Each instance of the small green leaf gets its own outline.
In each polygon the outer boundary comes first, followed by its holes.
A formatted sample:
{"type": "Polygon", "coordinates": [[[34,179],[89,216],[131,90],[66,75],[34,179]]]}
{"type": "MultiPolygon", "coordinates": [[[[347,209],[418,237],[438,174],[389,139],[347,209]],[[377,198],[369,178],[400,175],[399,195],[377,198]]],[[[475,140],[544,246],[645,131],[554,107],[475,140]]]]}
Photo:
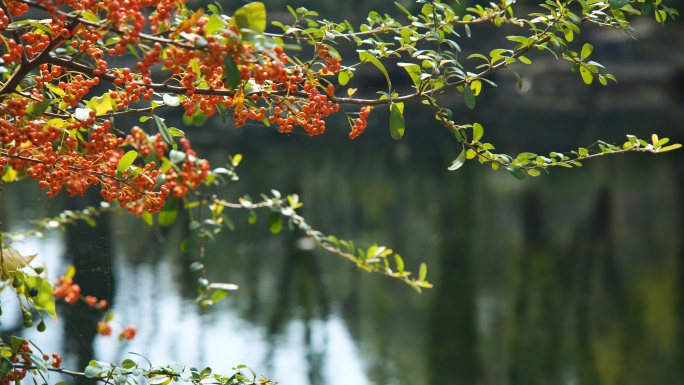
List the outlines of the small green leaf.
{"type": "Polygon", "coordinates": [[[400,140],[403,136],[405,129],[405,123],[403,115],[404,103],[391,103],[390,129],[391,135],[394,140],[400,140]]]}
{"type": "Polygon", "coordinates": [[[427,266],[424,262],[422,263],[421,263],[419,271],[419,281],[421,282],[425,281],[427,273],[427,266]]]}
{"type": "Polygon", "coordinates": [[[195,233],[188,237],[182,242],[180,247],[182,252],[186,252],[192,249],[198,245],[199,241],[200,238],[199,233],[195,233]]]}
{"type": "Polygon", "coordinates": [[[651,12],[653,8],[653,4],[651,0],[645,0],[642,6],[642,13],[645,15],[649,15],[651,12]]]}
{"type": "Polygon", "coordinates": [[[530,169],[527,171],[529,176],[535,177],[540,175],[540,171],[536,169],[530,169]]]}
{"type": "Polygon", "coordinates": [[[473,142],[476,142],[480,140],[483,135],[483,127],[478,123],[474,123],[473,126],[473,142]]]}
{"type": "Polygon", "coordinates": [[[212,294],[210,298],[212,302],[216,303],[218,302],[227,296],[228,292],[228,291],[220,289],[216,289],[212,294]]]}
{"type": "Polygon", "coordinates": [[[586,67],[582,66],[580,68],[580,72],[583,80],[587,85],[591,84],[593,81],[593,75],[586,67]]]}
{"type": "Polygon", "coordinates": [[[76,272],[75,266],[71,265],[67,268],[65,275],[64,276],[66,280],[73,278],[76,272]]]}
{"type": "Polygon", "coordinates": [[[519,180],[523,180],[525,177],[525,175],[523,171],[518,168],[512,166],[508,166],[507,169],[515,178],[519,180]]]}
{"type": "Polygon", "coordinates": [[[515,76],[518,84],[518,87],[521,91],[523,86],[521,78],[515,71],[507,67],[505,68],[509,69],[515,76]]]}
{"type": "Polygon", "coordinates": [[[123,155],[120,160],[117,167],[117,171],[121,173],[125,172],[133,163],[137,157],[138,153],[134,150],[132,150],[123,155]]]}
{"type": "Polygon", "coordinates": [[[122,363],[122,367],[126,369],[130,369],[134,368],[137,364],[133,360],[129,359],[125,359],[122,363]]]}
{"type": "Polygon", "coordinates": [[[680,144],[672,144],[672,145],[661,148],[658,151],[658,153],[665,152],[681,148],[683,146],[680,144]]]}
{"type": "Polygon", "coordinates": [[[346,85],[353,75],[353,73],[344,71],[343,71],[338,74],[338,80],[341,86],[342,85],[346,85]]]}
{"type": "Polygon", "coordinates": [[[178,212],[178,199],[172,198],[166,202],[166,203],[159,213],[159,226],[170,226],[175,220],[177,216],[178,212]]]}
{"type": "Polygon", "coordinates": [[[378,68],[379,68],[384,75],[385,75],[388,85],[388,93],[392,93],[391,86],[391,82],[388,74],[383,64],[376,58],[370,54],[364,51],[360,54],[360,58],[363,62],[363,60],[368,60],[378,68]]]}
{"type": "Polygon", "coordinates": [[[155,115],[153,115],[155,122],[160,133],[165,142],[170,145],[173,144],[173,140],[171,135],[166,125],[162,119],[155,115]]]}
{"type": "Polygon", "coordinates": [[[456,158],[448,168],[449,171],[453,171],[459,169],[464,163],[466,159],[467,150],[464,148],[457,158],[456,158]]]}
{"type": "Polygon", "coordinates": [[[241,83],[241,72],[238,68],[232,56],[223,54],[224,66],[224,73],[230,89],[235,91],[241,83]]]}
{"type": "Polygon", "coordinates": [[[85,369],[84,374],[86,378],[94,378],[99,377],[103,370],[98,366],[94,366],[90,365],[85,369]]]}
{"type": "Polygon", "coordinates": [[[404,263],[402,259],[399,254],[395,254],[394,256],[397,267],[397,271],[402,272],[404,271],[404,263]]]}
{"type": "Polygon", "coordinates": [[[629,4],[630,0],[610,0],[609,3],[609,5],[610,9],[615,10],[619,9],[623,7],[628,4],[629,4]]]}
{"type": "Polygon", "coordinates": [[[465,101],[468,108],[473,109],[475,108],[475,97],[471,88],[472,87],[466,86],[464,90],[465,101]]]}
{"type": "Polygon", "coordinates": [[[269,216],[268,221],[269,230],[274,234],[278,234],[282,229],[282,221],[279,213],[275,212],[271,212],[269,216]]]}
{"type": "Polygon", "coordinates": [[[231,20],[231,23],[235,25],[239,30],[244,29],[248,29],[257,33],[260,34],[264,32],[266,28],[266,10],[264,4],[260,2],[254,2],[245,5],[238,9],[231,20]]]}
{"type": "Polygon", "coordinates": [[[592,45],[587,43],[588,44],[584,44],[584,45],[581,52],[581,60],[583,60],[590,56],[593,51],[593,47],[592,45]]]}

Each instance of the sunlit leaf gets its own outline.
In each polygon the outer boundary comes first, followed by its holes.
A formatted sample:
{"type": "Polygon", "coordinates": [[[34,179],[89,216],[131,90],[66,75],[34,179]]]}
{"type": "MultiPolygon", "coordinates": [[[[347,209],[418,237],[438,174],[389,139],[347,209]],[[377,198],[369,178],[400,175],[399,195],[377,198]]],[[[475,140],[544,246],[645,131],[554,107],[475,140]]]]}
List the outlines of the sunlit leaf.
{"type": "Polygon", "coordinates": [[[266,10],[264,4],[260,2],[254,2],[245,5],[237,10],[230,22],[238,28],[238,30],[247,29],[255,32],[259,34],[264,32],[266,28],[266,10]]]}
{"type": "Polygon", "coordinates": [[[403,115],[404,103],[392,103],[391,108],[390,125],[390,129],[391,135],[393,139],[398,140],[402,138],[405,130],[405,123],[403,115]]]}
{"type": "Polygon", "coordinates": [[[449,171],[453,171],[459,169],[464,163],[466,159],[467,152],[465,148],[464,148],[457,158],[456,158],[448,168],[449,171]]]}
{"type": "Polygon", "coordinates": [[[121,173],[125,172],[133,163],[137,157],[138,153],[134,150],[131,150],[124,154],[119,161],[117,168],[117,171],[121,173]]]}

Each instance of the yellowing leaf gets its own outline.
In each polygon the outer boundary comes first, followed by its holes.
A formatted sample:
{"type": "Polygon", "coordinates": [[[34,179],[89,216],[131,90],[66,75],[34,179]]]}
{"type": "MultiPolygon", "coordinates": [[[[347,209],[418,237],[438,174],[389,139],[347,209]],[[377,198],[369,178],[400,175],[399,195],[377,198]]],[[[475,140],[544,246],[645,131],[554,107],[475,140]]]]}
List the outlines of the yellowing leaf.
{"type": "Polygon", "coordinates": [[[347,93],[350,98],[357,90],[356,88],[355,88],[351,88],[347,90],[347,93]]]}
{"type": "Polygon", "coordinates": [[[49,83],[45,85],[57,96],[63,97],[66,95],[65,92],[58,87],[52,84],[49,83]]]}
{"type": "Polygon", "coordinates": [[[235,111],[239,114],[244,110],[244,106],[245,100],[244,92],[242,87],[240,87],[235,94],[233,98],[233,106],[235,111]]]}
{"type": "Polygon", "coordinates": [[[482,86],[481,81],[477,80],[474,80],[471,84],[470,86],[472,91],[473,91],[474,96],[480,95],[479,94],[482,86]]]}
{"type": "Polygon", "coordinates": [[[184,32],[196,24],[200,17],[202,17],[204,13],[204,11],[201,7],[197,12],[193,14],[185,20],[179,25],[171,36],[172,37],[173,37],[182,32],[184,32]]]}
{"type": "Polygon", "coordinates": [[[38,254],[27,256],[22,256],[15,249],[2,248],[2,268],[3,272],[14,272],[27,266],[38,254]]]}
{"type": "Polygon", "coordinates": [[[14,182],[17,176],[17,172],[11,167],[13,166],[9,166],[6,170],[5,174],[2,177],[2,181],[9,182],[14,182]]]}
{"type": "Polygon", "coordinates": [[[97,115],[105,115],[108,111],[112,110],[112,101],[109,92],[105,92],[103,96],[99,97],[93,97],[90,101],[86,103],[87,107],[95,111],[97,115]]]}
{"type": "Polygon", "coordinates": [[[253,31],[259,34],[264,32],[266,28],[266,10],[264,4],[260,2],[254,2],[245,5],[237,10],[231,20],[231,24],[235,25],[239,30],[246,29],[253,31]]]}

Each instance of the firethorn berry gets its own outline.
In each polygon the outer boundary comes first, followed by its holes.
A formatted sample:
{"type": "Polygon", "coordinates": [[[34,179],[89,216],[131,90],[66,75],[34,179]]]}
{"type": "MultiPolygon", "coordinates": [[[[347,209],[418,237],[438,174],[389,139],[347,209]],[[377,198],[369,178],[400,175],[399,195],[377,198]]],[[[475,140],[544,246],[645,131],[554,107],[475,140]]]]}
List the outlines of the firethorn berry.
{"type": "Polygon", "coordinates": [[[134,326],[130,326],[127,328],[123,329],[121,333],[119,338],[122,339],[126,338],[125,339],[129,340],[133,339],[138,329],[134,326]]]}
{"type": "Polygon", "coordinates": [[[97,323],[97,331],[103,336],[107,336],[111,335],[112,330],[110,325],[107,323],[101,321],[97,323]]]}

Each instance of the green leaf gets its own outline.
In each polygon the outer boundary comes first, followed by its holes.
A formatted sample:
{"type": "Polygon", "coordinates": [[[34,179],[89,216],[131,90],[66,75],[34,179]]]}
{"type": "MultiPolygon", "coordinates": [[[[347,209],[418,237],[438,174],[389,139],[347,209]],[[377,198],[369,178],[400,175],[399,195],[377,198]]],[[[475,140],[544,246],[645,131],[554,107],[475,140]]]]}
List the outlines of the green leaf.
{"type": "Polygon", "coordinates": [[[45,100],[33,103],[26,111],[27,114],[32,115],[36,117],[40,117],[44,114],[47,109],[55,100],[47,99],[45,99],[45,100]]]}
{"type": "Polygon", "coordinates": [[[388,93],[392,92],[391,88],[391,84],[389,76],[383,64],[376,58],[370,54],[364,51],[365,52],[361,52],[359,56],[362,61],[367,60],[369,61],[382,71],[381,72],[385,75],[388,85],[388,93]]]}
{"type": "Polygon", "coordinates": [[[672,144],[672,145],[661,148],[658,151],[658,153],[665,152],[681,148],[683,146],[680,144],[672,144]]]}
{"type": "Polygon", "coordinates": [[[53,293],[53,289],[50,283],[37,276],[26,276],[24,287],[28,295],[28,291],[31,288],[37,288],[38,294],[33,300],[35,308],[44,311],[54,319],[57,320],[57,316],[55,312],[55,301],[53,293]]]}
{"type": "Polygon", "coordinates": [[[615,10],[619,9],[623,7],[628,4],[629,4],[630,0],[610,0],[609,3],[609,5],[610,9],[615,10]]]}
{"type": "Polygon", "coordinates": [[[173,144],[173,140],[171,135],[166,125],[162,119],[155,115],[153,115],[156,124],[159,131],[160,132],[162,137],[167,144],[171,145],[173,144]]]}
{"type": "Polygon", "coordinates": [[[593,47],[592,45],[587,43],[588,44],[584,44],[584,45],[581,52],[581,60],[583,60],[590,56],[593,51],[593,47]]]}
{"type": "Polygon", "coordinates": [[[413,81],[414,85],[418,88],[421,82],[420,79],[420,76],[422,72],[420,66],[416,64],[412,63],[397,63],[397,65],[404,68],[407,72],[413,81]]]}
{"type": "Polygon", "coordinates": [[[459,169],[464,163],[466,159],[466,154],[467,152],[465,148],[464,148],[460,154],[452,163],[448,168],[449,171],[453,171],[459,169]]]}
{"type": "Polygon", "coordinates": [[[425,281],[427,273],[427,266],[424,262],[422,263],[421,263],[419,271],[419,281],[421,282],[425,281]]]}
{"type": "Polygon", "coordinates": [[[394,256],[397,267],[397,271],[402,272],[404,271],[404,263],[402,259],[399,254],[395,254],[394,256]]]}
{"type": "Polygon", "coordinates": [[[126,369],[130,369],[134,368],[137,364],[133,360],[129,359],[125,359],[122,363],[122,367],[126,369]]]}
{"type": "Polygon", "coordinates": [[[524,172],[520,169],[512,166],[508,166],[507,169],[515,178],[519,180],[523,180],[525,177],[525,176],[524,172]]]}
{"type": "Polygon", "coordinates": [[[353,73],[344,71],[343,71],[338,74],[338,80],[340,85],[346,85],[353,76],[353,73]]]}
{"type": "Polygon", "coordinates": [[[233,57],[223,54],[224,66],[224,73],[230,89],[235,91],[241,83],[241,72],[238,68],[235,62],[233,57]]]}
{"type": "Polygon", "coordinates": [[[645,0],[642,6],[642,13],[645,15],[649,15],[653,8],[653,4],[651,0],[645,0]]]}
{"type": "Polygon", "coordinates": [[[239,30],[244,29],[248,29],[257,33],[260,34],[264,32],[267,26],[266,19],[266,10],[264,4],[260,2],[254,2],[245,5],[237,10],[236,11],[231,21],[239,30]]]}
{"type": "Polygon", "coordinates": [[[21,346],[22,346],[25,340],[14,336],[11,336],[11,345],[13,353],[16,354],[21,346]]]}
{"type": "Polygon", "coordinates": [[[593,75],[586,67],[582,66],[580,67],[580,71],[583,81],[588,85],[592,83],[593,79],[593,75]]]}
{"type": "Polygon", "coordinates": [[[480,140],[483,135],[483,127],[478,123],[474,123],[473,126],[473,142],[476,142],[480,140]]]}
{"type": "Polygon", "coordinates": [[[73,278],[76,272],[75,266],[71,265],[67,268],[65,275],[64,276],[66,280],[73,278]]]}
{"type": "Polygon", "coordinates": [[[186,252],[192,249],[198,245],[199,241],[200,238],[199,233],[195,233],[188,237],[182,242],[180,247],[182,252],[186,252]]]}
{"type": "Polygon", "coordinates": [[[536,169],[530,169],[527,171],[530,176],[535,177],[540,175],[540,171],[536,169]]]}
{"type": "Polygon", "coordinates": [[[473,109],[474,109],[475,105],[475,97],[472,90],[469,86],[465,86],[464,91],[465,101],[468,108],[473,109]]]}
{"type": "Polygon", "coordinates": [[[205,32],[208,36],[212,34],[223,27],[225,27],[225,23],[223,21],[218,15],[214,14],[215,15],[210,16],[207,22],[204,27],[205,28],[205,32]]]}
{"type": "Polygon", "coordinates": [[[102,373],[103,369],[98,366],[89,365],[86,369],[85,368],[84,374],[86,378],[94,378],[98,377],[102,373]]]}
{"type": "Polygon", "coordinates": [[[178,212],[178,199],[174,198],[170,198],[161,210],[159,214],[159,226],[168,226],[172,224],[175,220],[177,216],[178,212]]]}
{"type": "Polygon", "coordinates": [[[123,155],[120,160],[117,167],[117,171],[121,173],[122,173],[128,169],[133,163],[137,157],[138,154],[136,150],[132,150],[123,155]]]}
{"type": "Polygon", "coordinates": [[[522,82],[521,77],[513,70],[507,67],[506,68],[508,69],[514,74],[517,80],[518,84],[518,88],[521,90],[523,85],[522,82]]]}
{"type": "Polygon", "coordinates": [[[274,234],[278,234],[282,229],[282,221],[279,213],[275,212],[271,212],[269,216],[268,221],[269,230],[274,234]]]}
{"type": "Polygon", "coordinates": [[[405,129],[405,123],[403,115],[404,103],[391,103],[390,129],[391,135],[394,140],[400,140],[403,136],[405,129]]]}
{"type": "Polygon", "coordinates": [[[228,291],[220,289],[218,289],[213,292],[210,298],[212,302],[216,303],[218,302],[227,296],[228,292],[228,291]]]}

